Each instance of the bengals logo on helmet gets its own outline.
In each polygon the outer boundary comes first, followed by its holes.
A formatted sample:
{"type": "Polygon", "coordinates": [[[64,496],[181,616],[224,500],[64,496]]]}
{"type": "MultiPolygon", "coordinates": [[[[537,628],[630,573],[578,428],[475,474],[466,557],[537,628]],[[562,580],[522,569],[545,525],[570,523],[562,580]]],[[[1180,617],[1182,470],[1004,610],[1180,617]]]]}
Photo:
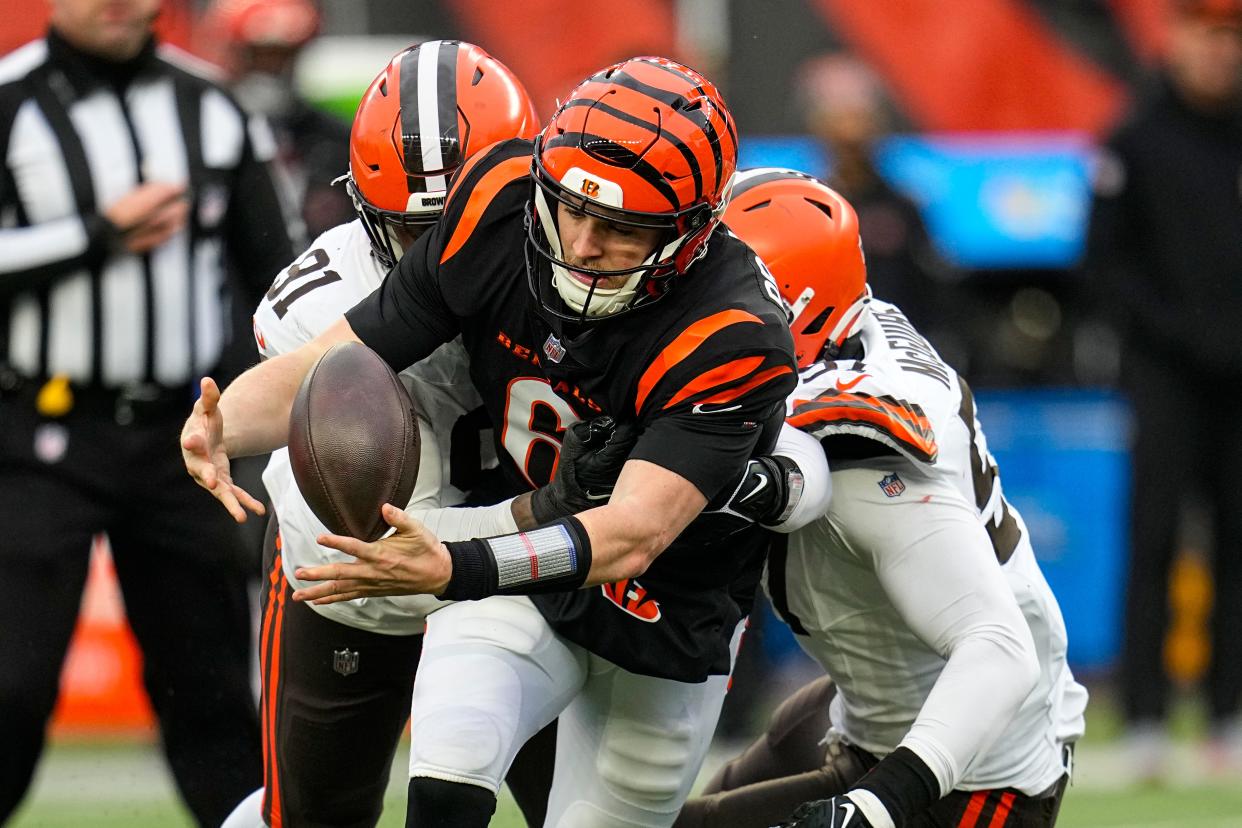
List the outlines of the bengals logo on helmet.
{"type": "Polygon", "coordinates": [[[649,596],[646,590],[635,579],[625,579],[600,586],[605,597],[623,611],[645,622],[652,623],[659,621],[661,617],[661,610],[658,602],[649,596]]]}
{"type": "Polygon", "coordinates": [[[600,185],[596,182],[584,178],[581,185],[581,192],[589,198],[597,198],[600,191],[600,185]]]}

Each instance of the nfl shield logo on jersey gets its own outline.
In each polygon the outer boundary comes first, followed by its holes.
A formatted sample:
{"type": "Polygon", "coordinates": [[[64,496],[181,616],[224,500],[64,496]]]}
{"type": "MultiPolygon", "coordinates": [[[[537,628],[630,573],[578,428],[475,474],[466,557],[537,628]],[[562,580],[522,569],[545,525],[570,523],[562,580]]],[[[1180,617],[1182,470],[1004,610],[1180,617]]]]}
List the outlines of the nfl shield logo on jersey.
{"type": "Polygon", "coordinates": [[[901,480],[896,472],[882,478],[878,484],[887,497],[896,497],[900,495],[905,491],[906,487],[905,483],[901,480]]]}
{"type": "Polygon", "coordinates": [[[549,335],[543,346],[544,353],[549,360],[554,363],[560,363],[565,355],[566,351],[560,340],[555,335],[549,334],[549,335]]]}
{"type": "Polygon", "coordinates": [[[345,649],[335,650],[333,654],[333,670],[343,676],[348,676],[357,672],[359,665],[359,652],[346,648],[345,649]]]}

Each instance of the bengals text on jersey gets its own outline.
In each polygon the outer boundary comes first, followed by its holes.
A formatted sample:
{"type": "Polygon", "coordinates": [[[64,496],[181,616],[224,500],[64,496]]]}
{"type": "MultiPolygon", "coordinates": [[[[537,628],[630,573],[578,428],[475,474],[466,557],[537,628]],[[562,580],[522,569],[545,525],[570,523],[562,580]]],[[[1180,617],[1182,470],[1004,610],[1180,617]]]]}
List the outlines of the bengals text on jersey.
{"type": "MultiPolygon", "coordinates": [[[[542,315],[528,284],[524,224],[531,195],[531,143],[511,140],[473,159],[453,185],[443,221],[414,246],[378,291],[346,315],[355,333],[399,371],[459,334],[471,358],[472,377],[498,430],[498,448],[513,494],[548,482],[555,465],[559,436],[571,422],[601,414],[638,422],[643,432],[631,456],[664,467],[691,481],[710,500],[729,496],[749,457],[770,448],[781,423],[784,399],[796,380],[792,344],[783,310],[763,268],[743,243],[723,232],[713,234],[704,256],[680,276],[675,291],[646,308],[578,330],[542,315]]],[[[761,530],[707,514],[698,518],[636,582],[661,616],[654,624],[611,599],[607,587],[533,597],[557,632],[633,672],[691,682],[729,671],[728,638],[735,625],[749,610],[766,543],[761,530]]]]}

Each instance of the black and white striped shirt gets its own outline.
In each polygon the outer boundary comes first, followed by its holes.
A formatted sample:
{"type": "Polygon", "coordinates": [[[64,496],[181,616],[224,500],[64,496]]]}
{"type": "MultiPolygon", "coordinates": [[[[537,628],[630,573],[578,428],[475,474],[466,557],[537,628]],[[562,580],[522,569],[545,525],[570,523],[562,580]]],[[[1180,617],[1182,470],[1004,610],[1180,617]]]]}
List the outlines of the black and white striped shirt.
{"type": "Polygon", "coordinates": [[[83,53],[52,32],[0,60],[0,364],[30,379],[62,374],[81,384],[114,387],[140,382],[179,387],[212,370],[220,358],[231,326],[226,287],[228,262],[256,296],[293,255],[273,185],[254,140],[263,141],[235,102],[210,79],[195,59],[170,47],[149,45],[135,61],[114,65],[83,53]],[[186,227],[145,255],[133,255],[114,245],[118,233],[102,216],[107,208],[143,182],[186,182],[191,210],[186,227]]]}

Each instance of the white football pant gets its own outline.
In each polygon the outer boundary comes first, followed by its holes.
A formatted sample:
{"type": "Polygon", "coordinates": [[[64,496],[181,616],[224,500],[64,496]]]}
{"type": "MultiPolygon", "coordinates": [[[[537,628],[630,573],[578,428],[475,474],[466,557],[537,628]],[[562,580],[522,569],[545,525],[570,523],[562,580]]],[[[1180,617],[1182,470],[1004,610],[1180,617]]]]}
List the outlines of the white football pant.
{"type": "MultiPolygon", "coordinates": [[[[549,828],[654,828],[671,825],[689,794],[707,752],[727,688],[728,676],[715,676],[696,684],[633,674],[556,635],[528,597],[498,596],[450,605],[430,616],[412,702],[410,775],[474,784],[497,792],[514,756],[526,741],[559,715],[555,774],[545,826],[549,828]]],[[[731,651],[735,658],[744,622],[734,633],[731,651]]]]}

